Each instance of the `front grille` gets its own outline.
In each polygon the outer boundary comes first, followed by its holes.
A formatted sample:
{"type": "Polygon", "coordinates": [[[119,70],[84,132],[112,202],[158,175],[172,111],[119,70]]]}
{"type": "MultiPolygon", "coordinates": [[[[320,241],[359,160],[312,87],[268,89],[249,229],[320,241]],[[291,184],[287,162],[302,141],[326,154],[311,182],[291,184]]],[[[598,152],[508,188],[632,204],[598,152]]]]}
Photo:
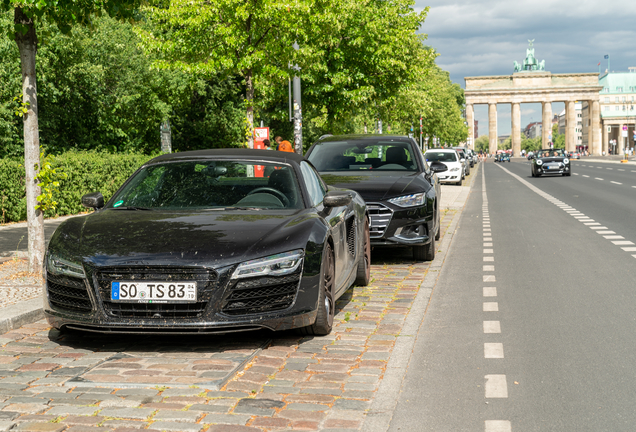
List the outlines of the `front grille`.
{"type": "Polygon", "coordinates": [[[348,252],[353,256],[355,255],[356,235],[356,226],[354,217],[350,217],[346,223],[347,239],[348,252]]]}
{"type": "Polygon", "coordinates": [[[49,302],[53,308],[69,311],[86,313],[92,311],[92,306],[86,285],[83,279],[65,276],[60,276],[47,273],[47,286],[49,302]]]}
{"type": "Polygon", "coordinates": [[[237,281],[229,290],[229,293],[224,300],[222,308],[222,312],[229,315],[244,315],[274,311],[286,309],[292,305],[295,299],[300,280],[300,272],[293,275],[278,277],[265,277],[242,280],[237,281]]]}
{"type": "Polygon", "coordinates": [[[102,269],[95,271],[99,287],[99,291],[106,313],[112,317],[123,318],[150,319],[171,319],[198,318],[203,314],[217,281],[217,273],[211,270],[196,268],[179,268],[128,267],[124,268],[114,268],[102,269]],[[115,302],[111,301],[111,282],[116,281],[153,281],[162,282],[185,281],[197,281],[197,301],[190,303],[135,303],[115,302]]]}
{"type": "Polygon", "coordinates": [[[371,219],[370,232],[370,238],[377,238],[383,236],[387,228],[390,223],[393,213],[391,209],[381,204],[371,203],[367,203],[367,209],[371,219]]]}

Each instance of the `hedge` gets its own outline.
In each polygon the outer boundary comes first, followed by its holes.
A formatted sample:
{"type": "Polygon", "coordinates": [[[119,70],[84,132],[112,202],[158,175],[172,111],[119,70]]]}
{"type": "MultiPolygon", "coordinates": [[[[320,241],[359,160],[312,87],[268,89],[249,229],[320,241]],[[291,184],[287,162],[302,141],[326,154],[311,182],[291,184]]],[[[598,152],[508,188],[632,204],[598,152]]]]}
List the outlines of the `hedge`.
{"type": "MultiPolygon", "coordinates": [[[[86,210],[81,204],[81,197],[87,193],[99,191],[104,195],[105,200],[109,199],[130,175],[144,163],[150,160],[152,156],[140,154],[115,154],[92,152],[68,152],[52,158],[52,168],[61,168],[69,177],[60,181],[60,186],[53,198],[58,202],[57,208],[44,214],[47,217],[69,215],[79,213],[86,210]]],[[[0,159],[0,223],[26,220],[26,204],[25,177],[23,163],[14,159],[0,159]]]]}

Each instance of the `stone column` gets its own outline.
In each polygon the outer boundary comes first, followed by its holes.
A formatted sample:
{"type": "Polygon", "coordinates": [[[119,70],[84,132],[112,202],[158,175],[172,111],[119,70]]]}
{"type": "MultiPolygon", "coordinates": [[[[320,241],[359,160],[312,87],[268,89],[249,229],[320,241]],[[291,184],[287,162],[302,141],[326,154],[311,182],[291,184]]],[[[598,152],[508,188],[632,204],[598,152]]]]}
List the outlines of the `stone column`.
{"type": "Polygon", "coordinates": [[[474,113],[473,104],[468,104],[467,102],[466,107],[466,118],[468,129],[468,148],[472,149],[476,148],[475,147],[474,139],[475,141],[474,132],[474,113]]]}
{"type": "Polygon", "coordinates": [[[598,100],[594,100],[592,101],[588,101],[588,110],[589,114],[590,124],[588,128],[588,146],[590,153],[596,156],[597,155],[601,154],[600,137],[600,106],[598,100]]]}
{"type": "Polygon", "coordinates": [[[542,102],[542,148],[549,148],[550,136],[552,132],[552,107],[551,102],[542,102]]]}
{"type": "Polygon", "coordinates": [[[576,123],[576,118],[575,101],[567,101],[566,106],[566,120],[565,147],[568,152],[574,152],[576,145],[576,135],[575,131],[576,123]]]}
{"type": "Polygon", "coordinates": [[[520,156],[521,147],[521,126],[520,103],[511,103],[511,135],[512,149],[515,156],[520,156]]]}
{"type": "Polygon", "coordinates": [[[497,103],[489,103],[489,153],[496,154],[498,146],[497,127],[497,103]]]}
{"type": "Polygon", "coordinates": [[[602,122],[603,134],[603,139],[601,153],[601,156],[604,150],[605,154],[605,155],[609,154],[609,134],[607,126],[603,123],[602,122]]]}

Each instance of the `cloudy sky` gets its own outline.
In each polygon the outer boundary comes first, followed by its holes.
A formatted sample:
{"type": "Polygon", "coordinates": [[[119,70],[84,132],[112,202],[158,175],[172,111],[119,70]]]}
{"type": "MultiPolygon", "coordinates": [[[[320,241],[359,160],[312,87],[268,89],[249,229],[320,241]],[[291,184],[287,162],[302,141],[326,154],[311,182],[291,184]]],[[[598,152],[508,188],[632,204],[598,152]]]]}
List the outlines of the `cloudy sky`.
{"type": "MultiPolygon", "coordinates": [[[[608,61],[603,58],[605,54],[610,54],[611,70],[627,72],[630,66],[636,67],[636,0],[630,0],[445,0],[416,0],[416,8],[420,10],[429,5],[430,11],[421,32],[428,34],[428,44],[436,49],[439,54],[437,64],[443,69],[449,71],[453,81],[465,87],[464,76],[509,75],[513,72],[513,61],[523,62],[528,44],[528,39],[534,39],[535,56],[539,61],[545,60],[546,70],[556,73],[599,72],[599,61],[603,72],[608,66],[608,61]]],[[[533,121],[541,121],[541,104],[522,104],[522,127],[533,121]]],[[[510,105],[498,105],[498,135],[510,134],[510,105]]],[[[479,122],[479,135],[488,133],[487,106],[475,106],[475,117],[479,122]]],[[[553,113],[557,113],[564,109],[564,103],[553,103],[553,113]]]]}

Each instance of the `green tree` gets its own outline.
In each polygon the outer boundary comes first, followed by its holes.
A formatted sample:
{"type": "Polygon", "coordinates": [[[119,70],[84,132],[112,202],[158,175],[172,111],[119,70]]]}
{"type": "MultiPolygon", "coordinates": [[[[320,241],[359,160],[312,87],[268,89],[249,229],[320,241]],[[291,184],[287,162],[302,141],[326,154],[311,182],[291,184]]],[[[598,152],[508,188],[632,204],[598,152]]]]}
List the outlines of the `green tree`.
{"type": "Polygon", "coordinates": [[[14,15],[13,26],[9,27],[8,36],[16,42],[19,51],[22,79],[22,104],[27,111],[23,118],[23,133],[25,153],[25,162],[29,261],[29,272],[41,272],[44,254],[43,214],[37,207],[37,198],[41,193],[37,180],[39,169],[40,142],[39,137],[36,68],[36,55],[38,47],[38,38],[35,26],[46,22],[55,24],[62,32],[68,33],[74,25],[90,25],[93,15],[104,13],[120,18],[131,18],[135,9],[139,6],[139,0],[76,0],[72,2],[43,0],[1,0],[0,5],[0,12],[13,11],[14,15]]]}
{"type": "Polygon", "coordinates": [[[481,151],[487,153],[489,152],[489,136],[487,135],[480,135],[475,141],[475,150],[477,151],[481,151]]]}

